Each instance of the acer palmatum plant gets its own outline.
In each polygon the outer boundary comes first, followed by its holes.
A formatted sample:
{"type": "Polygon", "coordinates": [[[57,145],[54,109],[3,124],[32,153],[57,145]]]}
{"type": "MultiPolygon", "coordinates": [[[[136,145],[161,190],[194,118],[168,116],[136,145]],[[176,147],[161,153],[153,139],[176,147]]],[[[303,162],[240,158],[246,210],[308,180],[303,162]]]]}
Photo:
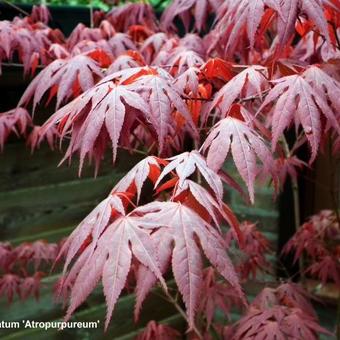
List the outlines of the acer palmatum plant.
{"type": "MultiPolygon", "coordinates": [[[[28,134],[28,144],[35,150],[45,139],[52,148],[66,140],[68,144],[64,158],[70,161],[75,154],[80,157],[79,175],[87,158],[94,162],[96,174],[103,158],[109,156],[115,162],[120,148],[145,155],[112,189],[111,193],[84,219],[63,244],[58,259],[65,257],[64,271],[56,287],[59,297],[68,302],[67,320],[101,280],[107,304],[106,329],[109,323],[119,296],[135,284],[136,302],[134,317],[138,320],[144,300],[156,284],[163,290],[163,298],[172,303],[187,322],[191,338],[208,338],[217,332],[223,338],[248,339],[313,339],[323,330],[317,323],[316,315],[301,288],[290,282],[263,291],[248,308],[241,284],[259,274],[272,272],[266,254],[271,252],[269,243],[260,232],[261,227],[249,222],[240,223],[224,199],[225,186],[238,191],[246,201],[256,202],[255,182],[265,180],[278,192],[289,177],[293,185],[295,228],[300,226],[298,177],[301,169],[313,166],[318,155],[328,147],[334,160],[339,159],[340,143],[340,54],[340,4],[338,0],[261,0],[255,1],[175,0],[164,12],[159,22],[150,5],[145,3],[128,3],[114,8],[108,13],[94,12],[92,28],[79,23],[68,38],[47,26],[49,16],[45,8],[35,8],[31,16],[0,22],[0,61],[20,62],[33,74],[40,65],[44,67],[27,88],[19,103],[33,112],[44,103],[57,109],[42,126],[35,126],[22,108],[0,115],[0,144],[2,148],[10,132],[28,134]],[[247,314],[237,324],[224,327],[234,305],[247,314]],[[179,293],[174,295],[166,281],[171,271],[179,293]],[[235,166],[236,178],[224,168],[228,159],[235,166]],[[311,150],[308,159],[300,159],[302,145],[311,150]],[[176,24],[180,20],[187,34],[179,36],[176,24]],[[224,315],[224,323],[217,322],[217,310],[224,315]]],[[[325,285],[329,279],[338,282],[338,246],[330,250],[327,238],[339,228],[339,207],[334,199],[333,212],[319,219],[314,217],[300,228],[285,249],[295,252],[298,259],[304,250],[312,260],[308,268],[301,267],[303,274],[317,276],[325,285]],[[333,221],[333,227],[325,228],[323,218],[333,221]]],[[[177,333],[151,320],[140,338],[175,338],[177,333]]],[[[10,273],[1,286],[10,299],[18,291],[19,279],[10,273]]],[[[16,254],[22,256],[21,263],[25,264],[30,250],[23,244],[16,254]]],[[[26,282],[23,292],[36,292],[33,279],[26,282]]],[[[4,245],[0,250],[5,254],[8,250],[4,245]]]]}
{"type": "Polygon", "coordinates": [[[306,262],[305,271],[313,277],[319,278],[319,279],[324,285],[329,281],[334,281],[338,286],[340,282],[339,245],[340,233],[339,223],[334,212],[329,210],[325,210],[311,217],[307,222],[303,224],[289,241],[283,249],[284,253],[294,252],[294,261],[297,261],[304,253],[306,262]]]}
{"type": "Polygon", "coordinates": [[[22,243],[15,247],[7,242],[0,243],[0,297],[7,297],[8,304],[12,302],[14,296],[18,296],[20,299],[25,300],[32,295],[38,300],[41,286],[41,280],[47,273],[50,267],[55,260],[59,251],[59,245],[55,243],[49,243],[44,240],[38,240],[31,243],[27,242],[22,243]]]}

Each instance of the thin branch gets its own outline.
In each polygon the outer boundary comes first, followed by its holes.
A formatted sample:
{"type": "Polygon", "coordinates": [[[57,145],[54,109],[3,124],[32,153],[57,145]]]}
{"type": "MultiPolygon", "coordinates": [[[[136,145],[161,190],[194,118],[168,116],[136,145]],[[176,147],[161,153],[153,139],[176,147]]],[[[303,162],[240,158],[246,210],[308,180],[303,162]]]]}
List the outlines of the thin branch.
{"type": "Polygon", "coordinates": [[[260,99],[261,97],[265,97],[270,91],[272,89],[268,89],[264,91],[261,94],[261,95],[258,94],[251,96],[239,99],[239,103],[247,102],[248,101],[252,101],[256,99],[260,99]]]}
{"type": "Polygon", "coordinates": [[[182,95],[181,98],[185,100],[192,100],[203,101],[208,102],[213,100],[211,99],[202,98],[196,97],[190,97],[182,95]]]}
{"type": "Polygon", "coordinates": [[[148,154],[148,153],[141,150],[131,148],[120,146],[118,147],[121,149],[123,149],[129,151],[133,153],[139,154],[145,156],[149,155],[148,154]]]}
{"type": "Polygon", "coordinates": [[[90,18],[90,28],[93,28],[94,26],[93,10],[93,4],[92,0],[89,1],[90,18]]]}
{"type": "MultiPolygon", "coordinates": [[[[189,321],[187,316],[185,312],[178,303],[170,294],[169,292],[163,289],[163,291],[165,295],[168,302],[172,303],[177,310],[186,321],[189,325],[189,321]]],[[[202,340],[204,339],[201,333],[194,324],[192,329],[196,334],[199,339],[202,340]]]]}
{"type": "Polygon", "coordinates": [[[7,4],[9,6],[15,9],[22,14],[26,15],[24,16],[29,16],[30,14],[16,5],[6,0],[2,1],[7,4]]]}

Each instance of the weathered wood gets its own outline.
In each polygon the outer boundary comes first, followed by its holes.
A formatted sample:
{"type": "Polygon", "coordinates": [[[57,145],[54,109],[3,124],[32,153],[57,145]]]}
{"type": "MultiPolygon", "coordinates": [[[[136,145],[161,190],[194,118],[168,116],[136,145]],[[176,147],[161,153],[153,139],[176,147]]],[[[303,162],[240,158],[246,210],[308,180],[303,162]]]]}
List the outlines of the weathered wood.
{"type": "MultiPolygon", "coordinates": [[[[0,155],[0,192],[46,185],[53,183],[58,183],[87,178],[94,178],[94,166],[84,165],[80,179],[78,175],[79,160],[75,157],[69,167],[66,163],[57,167],[63,156],[63,152],[56,150],[50,150],[48,146],[44,145],[32,154],[28,148],[21,142],[6,145],[4,151],[0,155]]],[[[138,161],[140,157],[130,156],[128,152],[124,151],[118,153],[118,157],[114,166],[112,163],[111,154],[109,153],[102,163],[99,172],[98,177],[105,176],[114,173],[123,173],[127,171],[138,161]]]]}
{"type": "MultiPolygon", "coordinates": [[[[135,324],[133,320],[133,312],[135,300],[134,294],[125,295],[118,301],[108,330],[104,334],[104,323],[106,311],[106,305],[102,299],[101,303],[95,293],[91,304],[91,297],[81,309],[73,315],[71,321],[95,321],[99,320],[99,325],[97,329],[66,329],[59,333],[57,329],[42,330],[40,329],[23,329],[22,324],[20,330],[0,330],[1,339],[55,339],[73,337],[71,338],[83,339],[86,333],[87,338],[96,339],[115,339],[122,336],[125,338],[128,333],[132,336],[147,324],[150,319],[158,320],[162,320],[172,315],[177,315],[177,312],[173,306],[158,296],[153,294],[145,302],[143,309],[144,313],[141,315],[141,319],[135,324]]],[[[34,306],[31,304],[33,310],[29,311],[24,302],[16,307],[14,313],[8,313],[0,314],[1,319],[7,321],[26,320],[43,321],[52,320],[56,321],[61,320],[64,313],[58,305],[53,305],[50,294],[46,294],[42,300],[34,306]],[[59,316],[55,316],[59,313],[59,316]]]]}
{"type": "Polygon", "coordinates": [[[102,199],[109,193],[115,183],[122,175],[114,174],[109,176],[93,179],[86,179],[46,186],[32,188],[0,193],[0,235],[1,239],[17,237],[22,237],[29,234],[42,232],[52,228],[69,226],[78,222],[102,199]]]}

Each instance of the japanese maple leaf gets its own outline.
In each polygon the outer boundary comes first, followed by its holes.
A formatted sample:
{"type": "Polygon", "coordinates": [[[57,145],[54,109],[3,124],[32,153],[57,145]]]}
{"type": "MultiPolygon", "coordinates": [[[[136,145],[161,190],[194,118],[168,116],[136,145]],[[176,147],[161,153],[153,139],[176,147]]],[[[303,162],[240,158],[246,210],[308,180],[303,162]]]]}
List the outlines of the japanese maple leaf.
{"type": "Polygon", "coordinates": [[[304,131],[306,137],[311,147],[311,157],[309,162],[311,163],[315,160],[319,146],[322,132],[321,115],[324,115],[330,125],[340,133],[340,128],[332,109],[324,98],[319,94],[321,87],[317,90],[313,88],[303,75],[294,75],[281,78],[274,82],[275,86],[269,93],[259,110],[260,111],[266,106],[276,100],[276,102],[272,110],[272,149],[275,150],[278,141],[281,135],[293,120],[297,128],[301,125],[304,131]]]}
{"type": "MultiPolygon", "coordinates": [[[[110,195],[97,205],[97,206],[77,227],[69,236],[62,246],[57,259],[59,259],[67,253],[65,261],[64,272],[78,252],[82,250],[82,247],[88,245],[88,240],[90,240],[92,253],[97,245],[99,238],[110,223],[112,214],[113,211],[121,215],[125,215],[125,208],[122,200],[119,195],[112,194],[114,195],[110,195]]],[[[85,256],[84,251],[81,257],[85,256]]],[[[92,255],[88,252],[88,256],[92,255]]]]}
{"type": "Polygon", "coordinates": [[[197,151],[195,150],[190,152],[185,152],[181,154],[168,159],[169,164],[165,166],[158,179],[155,185],[156,188],[164,177],[171,173],[171,172],[175,170],[179,180],[179,186],[183,187],[185,180],[189,178],[197,170],[199,171],[210,187],[213,191],[218,202],[221,203],[223,195],[223,187],[222,182],[219,176],[212,168],[208,166],[206,161],[202,155],[197,151]]]}
{"type": "Polygon", "coordinates": [[[174,50],[169,56],[169,60],[167,61],[167,65],[170,66],[170,73],[175,76],[179,76],[189,68],[193,68],[194,67],[198,68],[202,66],[204,63],[204,61],[200,55],[194,51],[183,49],[180,46],[179,48],[174,50]]]}
{"type": "Polygon", "coordinates": [[[191,204],[190,207],[199,212],[201,212],[201,217],[206,219],[210,224],[211,220],[212,220],[217,228],[220,230],[220,216],[232,227],[238,241],[242,241],[243,236],[239,228],[239,223],[236,217],[233,213],[231,209],[223,201],[222,203],[211,194],[207,189],[191,180],[186,179],[181,186],[178,185],[174,188],[173,195],[174,198],[180,197],[186,191],[190,192],[195,201],[193,202],[190,195],[186,203],[187,205],[191,204]]]}
{"type": "Polygon", "coordinates": [[[48,50],[46,53],[49,59],[53,60],[52,61],[56,59],[65,59],[69,57],[70,55],[69,51],[62,45],[57,43],[55,43],[50,45],[48,50]]]}
{"type": "Polygon", "coordinates": [[[99,165],[100,159],[107,143],[107,139],[111,140],[113,152],[113,161],[116,157],[118,141],[120,137],[123,125],[127,114],[131,114],[135,118],[135,112],[132,112],[131,108],[138,110],[146,115],[148,114],[148,105],[142,97],[120,82],[116,83],[116,76],[128,76],[138,72],[139,69],[131,69],[134,71],[124,70],[124,73],[116,73],[109,76],[92,88],[59,110],[44,124],[42,132],[46,132],[53,126],[59,124],[58,128],[61,133],[61,139],[67,133],[72,132],[71,139],[68,150],[66,154],[66,158],[79,150],[81,160],[80,171],[82,166],[84,159],[87,154],[92,154],[97,145],[103,149],[97,149],[95,154],[97,167],[99,165]],[[102,133],[103,129],[107,134],[102,133]]]}
{"type": "Polygon", "coordinates": [[[236,118],[231,117],[227,117],[218,122],[213,128],[202,147],[203,152],[207,152],[207,163],[209,167],[217,171],[222,167],[224,161],[230,152],[231,153],[237,169],[247,186],[251,202],[254,202],[254,182],[259,170],[256,160],[257,157],[263,164],[263,170],[275,177],[273,170],[273,158],[263,139],[255,130],[251,128],[244,122],[236,118]]]}
{"type": "Polygon", "coordinates": [[[37,29],[35,30],[28,24],[24,20],[17,17],[11,22],[5,20],[0,22],[0,58],[10,60],[16,55],[24,67],[24,73],[27,74],[32,65],[31,66],[33,59],[38,60],[40,56],[41,51],[48,47],[52,42],[48,36],[50,29],[37,29]]]}
{"type": "Polygon", "coordinates": [[[137,48],[131,39],[127,34],[121,33],[116,33],[108,42],[109,46],[111,46],[113,57],[117,57],[129,50],[137,50],[137,48]]]}
{"type": "Polygon", "coordinates": [[[321,256],[325,256],[327,254],[327,250],[325,248],[325,244],[321,238],[322,231],[318,230],[317,229],[312,221],[308,221],[302,225],[291,239],[287,243],[283,249],[283,253],[286,254],[294,250],[295,253],[294,258],[294,262],[297,262],[301,255],[305,252],[311,257],[315,260],[317,258],[321,256]]]}
{"type": "Polygon", "coordinates": [[[13,251],[13,249],[10,243],[6,242],[0,242],[0,268],[5,271],[8,271],[9,268],[15,259],[16,257],[16,255],[13,251]]]}
{"type": "Polygon", "coordinates": [[[15,46],[15,42],[16,36],[15,31],[11,22],[6,20],[4,20],[0,22],[0,49],[4,52],[6,59],[10,59],[11,55],[11,51],[14,46],[15,46]]]}
{"type": "Polygon", "coordinates": [[[43,277],[43,273],[41,272],[36,272],[33,276],[29,276],[22,279],[22,281],[20,285],[20,295],[21,299],[25,300],[30,296],[34,296],[37,301],[39,298],[41,283],[41,278],[43,277]]]}
{"type": "MultiPolygon", "coordinates": [[[[255,279],[258,271],[269,272],[271,268],[270,264],[265,256],[271,253],[270,244],[268,240],[261,232],[256,229],[256,224],[245,221],[240,224],[239,228],[242,239],[240,254],[237,253],[236,267],[242,278],[247,279],[252,275],[255,279]]],[[[230,229],[226,235],[226,239],[228,246],[232,240],[236,238],[235,231],[236,230],[230,229]]]]}
{"type": "Polygon", "coordinates": [[[112,190],[112,193],[118,192],[128,192],[132,185],[136,188],[137,196],[137,203],[140,197],[142,188],[145,182],[149,178],[154,184],[159,177],[161,171],[160,164],[166,164],[166,162],[159,159],[153,156],[148,156],[132,168],[115,186],[112,190]]]}
{"type": "Polygon", "coordinates": [[[256,339],[277,340],[284,340],[288,338],[304,340],[302,339],[309,339],[314,340],[318,339],[318,333],[324,333],[329,335],[332,334],[320,326],[319,326],[316,319],[305,313],[300,309],[284,307],[285,306],[275,306],[262,311],[261,310],[253,309],[237,323],[232,336],[231,339],[235,340],[248,339],[252,339],[256,337],[256,339]]]}
{"type": "Polygon", "coordinates": [[[58,254],[59,248],[58,250],[58,245],[55,243],[49,243],[46,241],[42,240],[38,240],[34,242],[33,242],[31,246],[33,251],[33,255],[31,259],[34,263],[36,269],[39,267],[42,262],[51,263],[55,260],[58,254]]]}
{"type": "MultiPolygon", "coordinates": [[[[69,59],[58,59],[53,62],[37,75],[27,88],[19,102],[19,105],[26,105],[33,97],[33,111],[44,95],[49,89],[51,90],[50,97],[57,95],[57,102],[56,107],[58,108],[62,102],[69,99],[74,93],[73,88],[78,86],[82,92],[92,88],[98,78],[102,78],[102,73],[96,62],[84,55],[79,55],[69,59]]],[[[76,93],[77,96],[78,91],[76,93]]]]}
{"type": "Polygon", "coordinates": [[[228,256],[222,239],[219,233],[193,210],[186,206],[178,202],[153,202],[143,207],[137,208],[137,212],[147,212],[143,217],[142,225],[152,223],[158,223],[161,228],[165,233],[169,232],[174,243],[174,247],[172,251],[172,269],[175,279],[183,298],[187,310],[190,329],[194,326],[195,313],[200,299],[199,295],[202,288],[202,276],[203,264],[197,239],[205,254],[214,267],[228,282],[235,290],[236,293],[242,298],[243,294],[239,284],[238,279],[231,262],[228,256]]]}
{"type": "MultiPolygon", "coordinates": [[[[206,220],[208,223],[212,219],[219,230],[220,226],[219,216],[222,216],[236,232],[237,236],[242,237],[238,233],[238,221],[227,205],[221,206],[211,194],[203,187],[190,180],[185,180],[181,188],[177,187],[174,195],[181,195],[184,190],[189,190],[198,203],[195,204],[191,207],[195,210],[201,212],[201,209],[206,210],[210,218],[211,219],[206,220]],[[201,204],[201,208],[197,206],[201,204]]],[[[172,240],[171,229],[167,230],[161,229],[151,235],[156,245],[156,250],[161,272],[165,273],[170,262],[172,247],[172,240]]],[[[146,267],[140,265],[137,275],[136,296],[135,319],[138,320],[140,311],[142,304],[150,290],[154,285],[156,283],[157,279],[153,273],[149,271],[146,267]]]]}
{"type": "Polygon", "coordinates": [[[250,305],[255,308],[261,310],[265,310],[277,306],[285,306],[291,308],[298,308],[302,310],[307,314],[315,318],[317,316],[311,303],[309,294],[299,285],[292,282],[287,282],[282,284],[275,288],[271,288],[267,287],[262,290],[256,297],[250,305]]]}
{"type": "Polygon", "coordinates": [[[184,102],[177,91],[171,87],[172,78],[166,72],[147,67],[128,69],[109,75],[95,86],[55,113],[44,125],[45,132],[52,126],[58,124],[62,139],[66,133],[71,132],[71,139],[64,160],[76,152],[80,152],[80,172],[86,156],[95,157],[97,170],[103,156],[108,140],[112,142],[113,162],[116,157],[118,141],[123,132],[127,134],[129,130],[137,127],[132,123],[140,124],[141,120],[149,122],[146,126],[153,133],[158,134],[159,152],[162,152],[166,137],[175,138],[175,134],[181,132],[175,129],[176,125],[172,118],[175,107],[185,119],[182,130],[187,129],[193,136],[197,137],[197,131],[195,126],[184,102]],[[126,122],[125,131],[121,130],[126,122]]]}
{"type": "Polygon", "coordinates": [[[43,140],[45,139],[52,150],[54,150],[57,138],[59,137],[59,133],[55,127],[52,127],[42,135],[41,134],[42,127],[40,126],[34,126],[33,129],[27,138],[27,145],[30,146],[32,152],[39,147],[43,140]]]}
{"type": "Polygon", "coordinates": [[[254,65],[247,68],[234,77],[223,86],[215,95],[212,102],[209,106],[208,113],[211,113],[211,111],[215,110],[219,112],[221,117],[224,117],[236,99],[240,99],[251,96],[256,95],[261,99],[263,91],[269,86],[267,78],[268,76],[268,70],[264,67],[258,65],[254,65]]]}
{"type": "Polygon", "coordinates": [[[339,262],[337,257],[335,256],[326,255],[317,260],[309,266],[305,271],[309,273],[313,276],[315,276],[319,278],[324,285],[330,280],[334,281],[338,286],[340,283],[340,267],[339,262]]]}
{"type": "Polygon", "coordinates": [[[41,22],[45,24],[47,24],[51,18],[51,14],[48,8],[44,5],[40,5],[38,6],[34,5],[31,12],[30,18],[35,22],[41,22]]]}
{"type": "Polygon", "coordinates": [[[68,49],[72,50],[76,44],[82,41],[88,40],[89,41],[98,41],[103,38],[103,36],[102,31],[98,28],[92,28],[86,27],[83,23],[79,23],[73,30],[67,40],[67,45],[68,49]]]}
{"type": "Polygon", "coordinates": [[[199,84],[199,78],[200,72],[199,68],[195,67],[189,67],[189,68],[178,76],[175,81],[174,84],[176,87],[180,92],[189,94],[189,98],[192,97],[196,97],[198,92],[199,84]]]}
{"type": "Polygon", "coordinates": [[[15,108],[6,112],[0,113],[0,151],[3,150],[5,142],[11,133],[14,133],[24,135],[27,129],[32,123],[31,117],[26,109],[19,107],[15,108]]]}
{"type": "Polygon", "coordinates": [[[275,293],[278,299],[279,303],[288,307],[292,307],[299,308],[313,317],[318,317],[310,301],[311,296],[298,284],[291,282],[287,282],[282,284],[275,289],[275,293]]]}
{"type": "Polygon", "coordinates": [[[282,188],[285,183],[288,176],[292,179],[296,180],[298,175],[298,171],[305,167],[306,166],[308,166],[308,164],[304,162],[294,155],[287,158],[283,157],[281,157],[275,160],[276,166],[277,171],[280,182],[280,184],[282,188]]]}
{"type": "MultiPolygon", "coordinates": [[[[150,221],[146,224],[143,217],[140,216],[140,210],[136,210],[126,215],[118,216],[98,237],[94,251],[90,252],[84,251],[79,257],[77,262],[81,264],[81,267],[76,264],[78,272],[71,291],[70,304],[65,319],[68,320],[74,311],[87,297],[102,277],[103,288],[107,304],[107,312],[105,328],[107,328],[115,305],[119,296],[125,285],[130,268],[133,254],[138,261],[150,269],[161,282],[165,290],[167,288],[160,272],[155,250],[155,246],[150,236],[150,231],[159,227],[159,223],[150,221]]],[[[73,239],[70,246],[74,248],[74,243],[79,244],[77,239],[73,239]]],[[[148,208],[142,211],[146,213],[148,208]]]]}
{"type": "Polygon", "coordinates": [[[9,304],[10,303],[12,302],[14,297],[16,294],[20,295],[20,290],[21,278],[14,274],[8,273],[3,275],[0,279],[0,296],[7,296],[7,300],[9,304]]]}
{"type": "Polygon", "coordinates": [[[304,78],[324,101],[330,103],[329,107],[331,108],[336,116],[339,117],[340,107],[340,99],[337,95],[340,90],[340,82],[326,73],[323,69],[315,65],[311,65],[313,66],[308,67],[306,71],[304,71],[303,76],[304,78]]]}
{"type": "Polygon", "coordinates": [[[321,34],[330,42],[329,38],[329,34],[327,21],[324,14],[324,10],[323,6],[326,1],[322,0],[285,0],[281,2],[281,14],[278,18],[277,28],[278,30],[278,38],[281,46],[284,46],[289,40],[295,32],[295,25],[298,18],[300,14],[306,14],[309,20],[313,22],[321,34]]]}
{"type": "Polygon", "coordinates": [[[146,61],[150,64],[166,42],[168,41],[168,38],[166,34],[162,32],[160,32],[152,35],[145,40],[140,48],[140,51],[145,58],[146,61]]]}
{"type": "Polygon", "coordinates": [[[181,334],[175,329],[167,325],[159,324],[152,320],[153,321],[149,321],[145,328],[136,338],[136,340],[173,340],[177,339],[181,337],[181,334]]]}
{"type": "Polygon", "coordinates": [[[184,37],[180,39],[179,44],[179,46],[185,49],[186,50],[190,50],[195,52],[202,57],[206,55],[206,50],[204,41],[199,35],[192,33],[187,33],[184,37]]]}
{"type": "Polygon", "coordinates": [[[179,92],[173,85],[174,79],[166,71],[156,68],[154,73],[143,75],[130,86],[135,90],[142,94],[145,99],[149,101],[150,109],[147,118],[154,127],[158,136],[159,152],[161,153],[164,146],[166,135],[173,135],[177,132],[173,128],[173,107],[177,110],[184,119],[184,126],[194,139],[198,138],[197,130],[194,124],[191,116],[179,92]]]}
{"type": "Polygon", "coordinates": [[[192,14],[194,17],[194,23],[196,31],[203,31],[206,27],[206,23],[210,14],[215,12],[222,1],[200,0],[176,0],[169,5],[165,10],[162,15],[161,19],[161,23],[164,28],[167,29],[171,27],[176,16],[178,16],[182,21],[187,32],[189,30],[190,22],[190,15],[192,14]]]}
{"type": "Polygon", "coordinates": [[[266,11],[267,8],[276,13],[278,41],[280,48],[286,45],[295,33],[295,24],[301,15],[307,15],[308,19],[314,24],[320,33],[330,42],[328,28],[323,6],[325,2],[321,0],[258,0],[254,1],[250,0],[244,0],[236,2],[232,0],[228,0],[221,7],[217,17],[217,22],[216,29],[218,39],[226,42],[225,50],[230,56],[234,51],[238,43],[240,34],[246,31],[248,39],[250,43],[250,47],[254,47],[256,34],[259,30],[261,22],[270,12],[266,11]]]}
{"type": "Polygon", "coordinates": [[[200,312],[204,315],[207,321],[207,329],[210,327],[213,321],[216,311],[219,310],[223,312],[225,316],[228,316],[233,306],[244,307],[244,302],[234,290],[231,286],[224,282],[219,281],[216,273],[212,267],[209,267],[204,270],[203,282],[204,280],[203,289],[204,293],[201,298],[199,303],[198,310],[200,312]]]}
{"type": "Polygon", "coordinates": [[[56,257],[58,252],[58,248],[57,244],[52,243],[48,243],[47,241],[42,240],[38,240],[32,243],[26,242],[21,244],[15,248],[15,252],[18,259],[23,261],[24,263],[29,262],[33,262],[36,270],[40,266],[41,262],[53,262],[56,257]]]}
{"type": "MultiPolygon", "coordinates": [[[[162,274],[165,274],[168,268],[171,261],[172,247],[173,238],[171,234],[171,230],[166,230],[162,228],[152,233],[151,237],[153,240],[155,245],[156,255],[158,259],[159,267],[162,274]]],[[[157,282],[157,278],[152,271],[150,271],[145,265],[140,265],[137,272],[136,279],[136,302],[134,312],[134,317],[136,322],[139,318],[140,312],[144,301],[152,288],[157,282]]]]}
{"type": "Polygon", "coordinates": [[[239,37],[243,30],[247,30],[247,36],[250,43],[250,47],[254,47],[255,43],[255,36],[262,19],[265,13],[265,8],[268,7],[280,13],[281,13],[280,4],[279,0],[245,0],[237,1],[227,0],[221,8],[223,12],[220,11],[218,18],[218,22],[216,27],[225,33],[228,32],[227,43],[225,49],[230,52],[234,50],[239,38],[239,37]]]}
{"type": "Polygon", "coordinates": [[[201,69],[205,77],[210,80],[216,78],[218,78],[226,82],[226,81],[230,81],[233,77],[234,75],[232,71],[232,64],[220,58],[211,58],[203,65],[202,65],[201,69]]]}
{"type": "Polygon", "coordinates": [[[130,26],[137,25],[142,25],[154,31],[158,31],[157,22],[153,9],[150,4],[142,3],[128,3],[118,6],[114,6],[106,15],[107,20],[112,23],[113,26],[117,31],[126,32],[130,26]]]}
{"type": "Polygon", "coordinates": [[[133,56],[129,54],[122,54],[112,63],[106,72],[107,75],[120,71],[127,68],[133,68],[138,67],[145,66],[145,63],[142,58],[138,58],[138,59],[133,56]]]}
{"type": "Polygon", "coordinates": [[[109,44],[107,40],[102,39],[98,41],[83,40],[79,41],[72,49],[71,54],[72,56],[83,55],[87,56],[91,58],[97,62],[98,66],[105,68],[110,64],[111,64],[114,57],[112,52],[112,48],[109,44]]]}

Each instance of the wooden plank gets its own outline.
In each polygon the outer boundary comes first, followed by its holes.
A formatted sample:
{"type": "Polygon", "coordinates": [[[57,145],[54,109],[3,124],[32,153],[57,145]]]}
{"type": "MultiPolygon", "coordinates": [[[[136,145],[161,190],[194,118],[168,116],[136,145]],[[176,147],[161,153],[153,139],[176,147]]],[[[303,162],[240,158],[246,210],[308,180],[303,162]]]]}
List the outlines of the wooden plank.
{"type": "MultiPolygon", "coordinates": [[[[129,294],[120,298],[115,309],[111,323],[106,333],[104,333],[103,324],[105,319],[106,309],[105,303],[95,305],[95,306],[79,311],[72,317],[71,321],[95,321],[99,320],[99,327],[96,329],[66,329],[60,332],[56,329],[43,330],[39,329],[30,329],[10,330],[6,329],[0,330],[1,339],[42,339],[77,338],[82,339],[86,333],[87,338],[96,339],[115,339],[135,331],[139,330],[146,325],[149,320],[161,320],[177,314],[177,312],[172,305],[156,295],[152,295],[145,303],[143,307],[143,313],[138,323],[134,323],[133,318],[133,312],[135,300],[134,294],[129,294]]],[[[27,315],[25,319],[23,315],[18,315],[17,320],[31,320],[39,321],[42,320],[42,315],[46,316],[46,310],[39,310],[44,313],[39,315],[36,307],[35,309],[35,317],[30,319],[27,315]]],[[[11,320],[4,315],[2,319],[7,321],[11,320]]],[[[62,319],[58,318],[53,321],[58,321],[62,319]]]]}
{"type": "Polygon", "coordinates": [[[73,231],[76,226],[76,225],[68,227],[54,229],[38,233],[33,233],[29,235],[24,235],[26,236],[10,239],[7,241],[14,246],[16,246],[24,242],[31,242],[42,239],[47,241],[50,243],[57,242],[61,240],[62,238],[67,236],[73,231]]]}
{"type": "MultiPolygon", "coordinates": [[[[78,172],[79,162],[76,156],[69,167],[66,163],[58,167],[58,165],[63,156],[63,152],[50,150],[48,146],[44,145],[32,154],[25,146],[22,142],[19,142],[6,145],[4,151],[0,156],[0,191],[8,191],[46,185],[53,183],[59,183],[78,179],[78,172]]],[[[118,153],[117,163],[113,166],[110,152],[104,159],[101,165],[98,176],[106,176],[112,173],[124,173],[140,160],[141,156],[133,156],[124,150],[118,153]]],[[[94,170],[93,166],[85,165],[82,172],[80,179],[94,177],[94,170]]]]}
{"type": "Polygon", "coordinates": [[[52,228],[69,226],[77,223],[101,200],[109,193],[115,183],[123,174],[114,174],[110,176],[94,179],[87,179],[46,186],[0,193],[0,239],[8,239],[45,231],[52,228]]]}

